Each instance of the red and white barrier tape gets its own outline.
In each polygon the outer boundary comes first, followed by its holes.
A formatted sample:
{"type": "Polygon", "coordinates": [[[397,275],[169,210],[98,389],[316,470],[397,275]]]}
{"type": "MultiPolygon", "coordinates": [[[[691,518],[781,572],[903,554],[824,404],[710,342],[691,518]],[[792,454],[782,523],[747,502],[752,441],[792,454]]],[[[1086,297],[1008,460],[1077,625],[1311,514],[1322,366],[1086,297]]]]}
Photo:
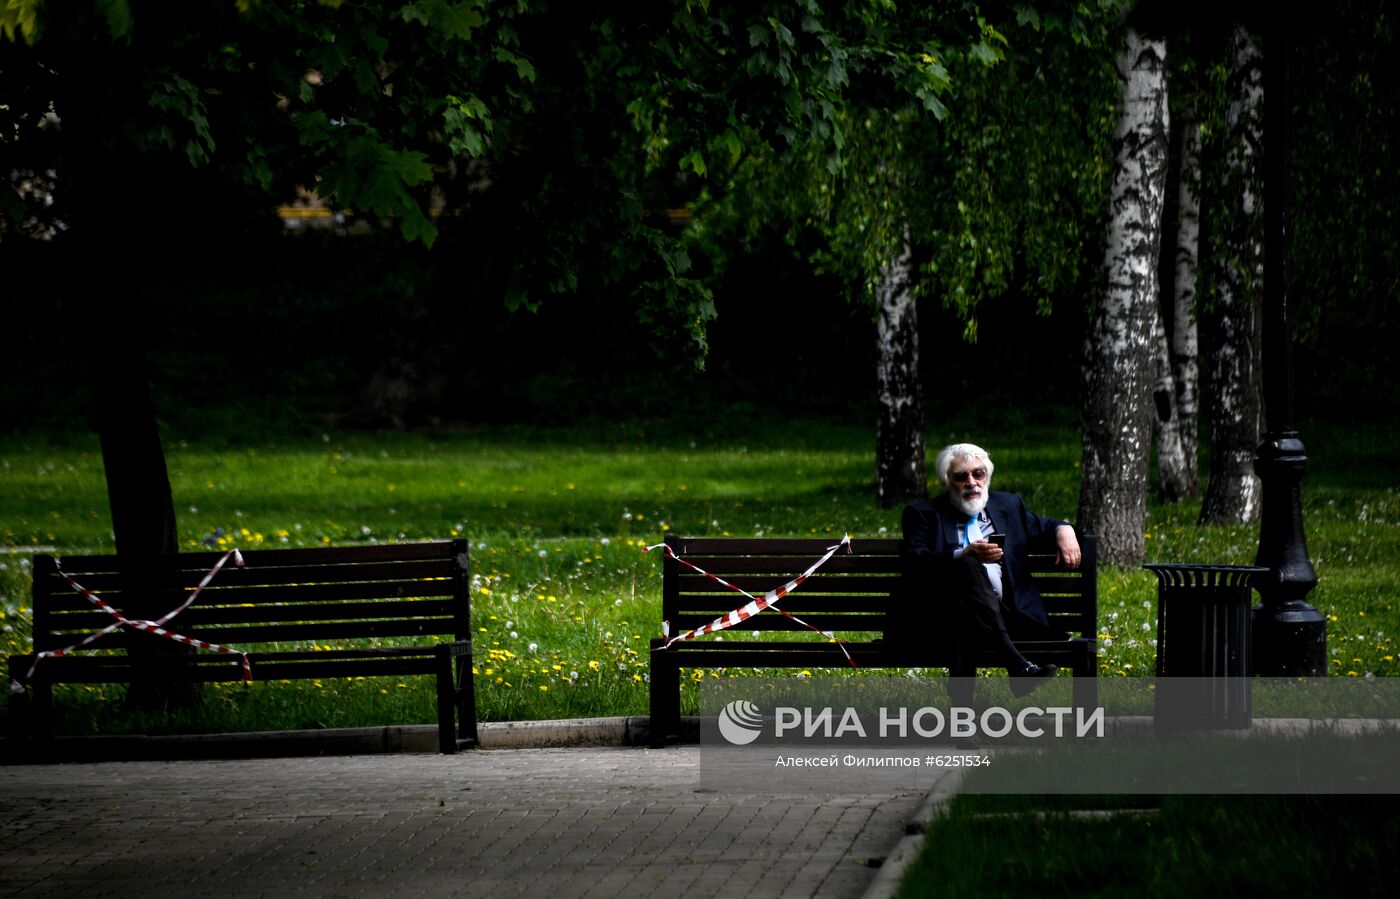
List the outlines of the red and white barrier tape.
{"type": "Polygon", "coordinates": [[[770,608],[795,622],[836,642],[852,667],[858,667],[843,643],[830,631],[824,631],[777,607],[776,603],[794,590],[824,564],[843,547],[850,553],[850,538],[847,533],[839,543],[828,548],[827,552],[804,572],[792,580],[760,597],[756,597],[740,588],[678,556],[669,545],[663,543],[643,548],[646,553],[659,548],[664,549],[667,556],[751,600],[748,604],[732,611],[699,628],[674,637],[669,636],[669,621],[662,621],[663,635],[666,641],[660,648],[665,649],[677,642],[691,639],[732,627],[770,608]]]}
{"type": "Polygon", "coordinates": [[[163,637],[195,648],[241,656],[244,683],[252,683],[251,665],[247,653],[228,647],[192,638],[166,630],[163,626],[189,607],[231,557],[238,568],[245,565],[238,549],[232,549],[221,557],[181,605],[155,621],[128,619],[112,606],[79,584],[60,568],[60,559],[54,559],[55,570],[69,586],[100,609],[116,619],[116,623],[92,634],[75,644],[56,650],[38,652],[22,684],[11,681],[11,690],[22,692],[33,677],[43,658],[61,657],[92,643],[124,626],[163,637]]]}

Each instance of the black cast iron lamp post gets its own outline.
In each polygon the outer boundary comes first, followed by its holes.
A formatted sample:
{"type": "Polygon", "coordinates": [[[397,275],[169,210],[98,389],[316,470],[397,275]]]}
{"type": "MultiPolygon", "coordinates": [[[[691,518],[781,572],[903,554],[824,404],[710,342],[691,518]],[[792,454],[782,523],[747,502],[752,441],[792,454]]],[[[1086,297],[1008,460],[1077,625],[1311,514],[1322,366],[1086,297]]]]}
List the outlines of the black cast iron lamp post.
{"type": "Polygon", "coordinates": [[[1261,526],[1256,565],[1269,570],[1255,583],[1263,602],[1253,613],[1253,673],[1268,676],[1326,676],[1326,620],[1305,598],[1318,582],[1307,552],[1300,486],[1307,469],[1306,450],[1293,421],[1291,334],[1288,306],[1291,261],[1288,181],[1291,150],[1291,36],[1283,20],[1272,29],[1264,49],[1265,83],[1265,274],[1263,344],[1263,387],[1267,429],[1256,452],[1255,469],[1262,482],[1261,526]]]}

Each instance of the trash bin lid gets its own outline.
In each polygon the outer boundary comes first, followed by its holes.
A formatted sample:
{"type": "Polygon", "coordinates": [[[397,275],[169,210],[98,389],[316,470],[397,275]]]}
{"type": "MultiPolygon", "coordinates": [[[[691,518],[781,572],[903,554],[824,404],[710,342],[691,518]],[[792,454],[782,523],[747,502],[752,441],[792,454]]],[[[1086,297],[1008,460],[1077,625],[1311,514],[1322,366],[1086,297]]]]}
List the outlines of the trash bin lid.
{"type": "Polygon", "coordinates": [[[1143,568],[1153,572],[1158,578],[1161,585],[1175,587],[1236,587],[1253,586],[1254,578],[1268,573],[1270,568],[1247,566],[1159,563],[1146,563],[1143,568]]]}

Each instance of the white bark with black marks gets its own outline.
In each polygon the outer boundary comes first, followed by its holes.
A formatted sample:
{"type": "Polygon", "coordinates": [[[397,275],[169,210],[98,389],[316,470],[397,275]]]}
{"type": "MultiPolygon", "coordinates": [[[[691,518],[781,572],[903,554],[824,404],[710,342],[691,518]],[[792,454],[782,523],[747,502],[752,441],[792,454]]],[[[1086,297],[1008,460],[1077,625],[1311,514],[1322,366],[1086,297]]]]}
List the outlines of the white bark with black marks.
{"type": "Polygon", "coordinates": [[[1193,496],[1200,492],[1196,467],[1199,423],[1198,414],[1199,373],[1197,287],[1200,234],[1201,132],[1194,105],[1189,102],[1183,112],[1177,231],[1175,259],[1173,322],[1170,337],[1179,434],[1183,453],[1190,463],[1191,483],[1188,495],[1193,496]]]}
{"type": "Polygon", "coordinates": [[[1209,360],[1210,475],[1200,514],[1201,523],[1242,523],[1258,520],[1262,487],[1252,465],[1260,437],[1262,410],[1260,364],[1260,346],[1264,263],[1262,218],[1259,200],[1262,157],[1263,73],[1261,56],[1251,36],[1242,28],[1236,28],[1233,45],[1226,184],[1230,227],[1216,244],[1216,297],[1207,323],[1212,326],[1209,360]]]}
{"type": "Polygon", "coordinates": [[[876,440],[877,498],[882,509],[927,497],[923,404],[919,373],[917,308],[912,285],[912,245],[909,226],[905,223],[898,254],[882,267],[876,291],[877,320],[877,388],[879,411],[876,440]]]}
{"type": "Polygon", "coordinates": [[[1154,381],[1152,390],[1158,471],[1158,490],[1166,502],[1176,502],[1193,494],[1196,480],[1194,459],[1186,454],[1183,438],[1183,422],[1177,407],[1177,392],[1172,362],[1160,304],[1155,302],[1153,311],[1152,332],[1154,381]]]}
{"type": "Polygon", "coordinates": [[[1084,360],[1082,481],[1078,524],[1083,531],[1098,534],[1101,559],[1123,567],[1140,564],[1144,556],[1144,533],[1152,411],[1150,401],[1153,323],[1158,287],[1157,270],[1168,163],[1168,117],[1165,42],[1146,39],[1130,30],[1117,64],[1124,90],[1114,142],[1115,162],[1112,174],[1106,256],[1106,288],[1090,317],[1084,360]]]}
{"type": "Polygon", "coordinates": [[[1154,319],[1154,376],[1153,398],[1157,452],[1158,492],[1166,502],[1176,502],[1196,496],[1200,492],[1197,465],[1197,328],[1195,303],[1199,233],[1199,168],[1200,128],[1190,102],[1174,125],[1180,157],[1176,230],[1173,251],[1172,296],[1160,296],[1154,319]]]}

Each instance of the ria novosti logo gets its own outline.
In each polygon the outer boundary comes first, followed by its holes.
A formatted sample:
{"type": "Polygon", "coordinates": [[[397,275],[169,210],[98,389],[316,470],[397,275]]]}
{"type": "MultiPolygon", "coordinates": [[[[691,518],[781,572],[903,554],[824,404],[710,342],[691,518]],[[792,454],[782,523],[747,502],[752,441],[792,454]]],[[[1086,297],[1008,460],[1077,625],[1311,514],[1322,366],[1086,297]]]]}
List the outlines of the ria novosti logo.
{"type": "Polygon", "coordinates": [[[750,744],[761,735],[763,727],[763,719],[760,709],[753,703],[747,700],[734,700],[725,705],[718,717],[718,726],[721,734],[730,744],[743,746],[750,744]]]}
{"type": "Polygon", "coordinates": [[[872,709],[821,707],[775,707],[771,718],[766,720],[760,708],[750,700],[738,699],[725,704],[717,716],[718,730],[727,743],[746,747],[763,735],[767,722],[771,720],[775,741],[851,739],[930,739],[975,737],[1004,738],[1012,732],[1023,738],[1105,736],[1105,708],[1047,707],[1027,707],[1015,711],[995,706],[982,709],[955,707],[945,710],[929,706],[917,708],[880,706],[872,709]]]}

